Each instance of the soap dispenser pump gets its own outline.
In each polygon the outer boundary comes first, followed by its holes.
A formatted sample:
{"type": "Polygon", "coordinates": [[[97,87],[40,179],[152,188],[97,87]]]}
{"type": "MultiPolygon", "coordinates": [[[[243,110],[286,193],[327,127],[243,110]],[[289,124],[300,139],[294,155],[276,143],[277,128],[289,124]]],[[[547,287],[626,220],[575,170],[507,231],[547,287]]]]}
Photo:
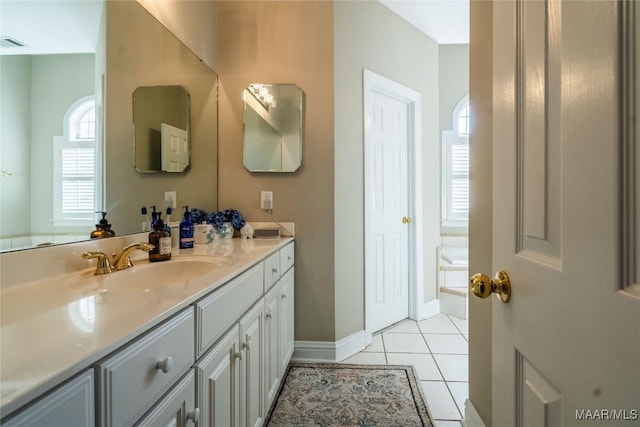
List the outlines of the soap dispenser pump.
{"type": "Polygon", "coordinates": [[[113,237],[115,236],[115,231],[111,230],[111,226],[106,218],[106,212],[101,212],[102,218],[96,226],[95,230],[91,232],[90,237],[92,239],[97,239],[113,237]]]}
{"type": "Polygon", "coordinates": [[[155,247],[149,252],[149,261],[152,262],[171,260],[171,239],[170,234],[166,231],[164,223],[161,217],[161,213],[157,213],[157,217],[154,226],[154,231],[150,232],[148,236],[148,242],[155,247]]]}
{"type": "Polygon", "coordinates": [[[180,241],[179,245],[180,249],[188,249],[193,248],[194,242],[194,225],[190,218],[190,213],[188,209],[188,206],[184,206],[185,210],[183,217],[183,219],[180,223],[180,241]]]}

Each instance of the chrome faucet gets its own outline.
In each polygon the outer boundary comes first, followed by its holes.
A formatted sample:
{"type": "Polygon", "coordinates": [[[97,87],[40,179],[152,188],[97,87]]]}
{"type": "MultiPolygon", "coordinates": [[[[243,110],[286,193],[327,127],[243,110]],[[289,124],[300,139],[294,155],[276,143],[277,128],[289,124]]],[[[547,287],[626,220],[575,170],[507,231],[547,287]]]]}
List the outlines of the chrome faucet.
{"type": "Polygon", "coordinates": [[[122,250],[118,255],[114,254],[111,261],[108,256],[102,252],[86,252],[82,254],[82,258],[87,259],[91,259],[95,258],[98,260],[94,275],[99,275],[111,273],[111,272],[125,269],[133,266],[133,265],[129,256],[132,251],[141,250],[147,252],[151,251],[155,246],[148,243],[141,242],[131,244],[122,249],[122,250]]]}
{"type": "Polygon", "coordinates": [[[155,246],[148,243],[141,242],[131,244],[122,249],[119,255],[114,255],[112,261],[113,270],[117,271],[128,268],[133,266],[129,256],[130,253],[136,250],[140,250],[148,252],[155,248],[155,246]]]}

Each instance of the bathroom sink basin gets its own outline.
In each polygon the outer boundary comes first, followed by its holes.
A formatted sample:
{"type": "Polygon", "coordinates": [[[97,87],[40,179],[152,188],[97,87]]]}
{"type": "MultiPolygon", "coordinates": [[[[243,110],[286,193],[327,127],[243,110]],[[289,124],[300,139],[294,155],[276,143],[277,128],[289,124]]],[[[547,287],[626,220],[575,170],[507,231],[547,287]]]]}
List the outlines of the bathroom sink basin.
{"type": "Polygon", "coordinates": [[[186,285],[216,270],[226,260],[219,258],[176,258],[166,261],[153,263],[147,262],[140,262],[129,268],[103,275],[95,275],[87,272],[69,279],[65,284],[67,288],[90,293],[95,292],[135,291],[140,292],[147,292],[153,288],[167,287],[173,285],[186,285]]]}

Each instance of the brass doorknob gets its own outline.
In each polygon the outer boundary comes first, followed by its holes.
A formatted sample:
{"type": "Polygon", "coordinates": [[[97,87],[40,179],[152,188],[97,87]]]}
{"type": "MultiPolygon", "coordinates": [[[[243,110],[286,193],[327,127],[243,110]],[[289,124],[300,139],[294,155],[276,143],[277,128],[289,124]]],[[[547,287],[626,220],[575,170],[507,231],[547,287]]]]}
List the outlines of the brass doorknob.
{"type": "Polygon", "coordinates": [[[497,298],[502,302],[506,303],[510,300],[511,294],[511,286],[509,277],[506,271],[500,269],[495,275],[494,279],[490,279],[487,275],[481,273],[477,273],[470,277],[470,289],[472,293],[478,297],[483,298],[489,297],[492,293],[496,293],[497,298]]]}
{"type": "Polygon", "coordinates": [[[412,221],[410,217],[406,217],[406,216],[402,218],[402,221],[404,224],[408,224],[412,222],[410,221],[412,221]]]}

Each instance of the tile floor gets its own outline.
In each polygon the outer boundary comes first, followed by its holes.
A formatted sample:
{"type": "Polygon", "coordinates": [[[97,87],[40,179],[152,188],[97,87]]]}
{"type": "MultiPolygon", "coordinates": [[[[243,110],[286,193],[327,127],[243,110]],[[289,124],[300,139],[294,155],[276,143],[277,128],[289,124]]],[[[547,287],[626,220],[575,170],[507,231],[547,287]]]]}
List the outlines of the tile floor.
{"type": "Polygon", "coordinates": [[[464,403],[468,396],[468,321],[443,313],[425,320],[419,321],[406,320],[392,326],[373,336],[373,343],[364,350],[345,360],[341,363],[374,364],[393,364],[414,365],[423,389],[429,411],[433,419],[435,427],[462,427],[460,422],[464,414],[464,403]]]}

